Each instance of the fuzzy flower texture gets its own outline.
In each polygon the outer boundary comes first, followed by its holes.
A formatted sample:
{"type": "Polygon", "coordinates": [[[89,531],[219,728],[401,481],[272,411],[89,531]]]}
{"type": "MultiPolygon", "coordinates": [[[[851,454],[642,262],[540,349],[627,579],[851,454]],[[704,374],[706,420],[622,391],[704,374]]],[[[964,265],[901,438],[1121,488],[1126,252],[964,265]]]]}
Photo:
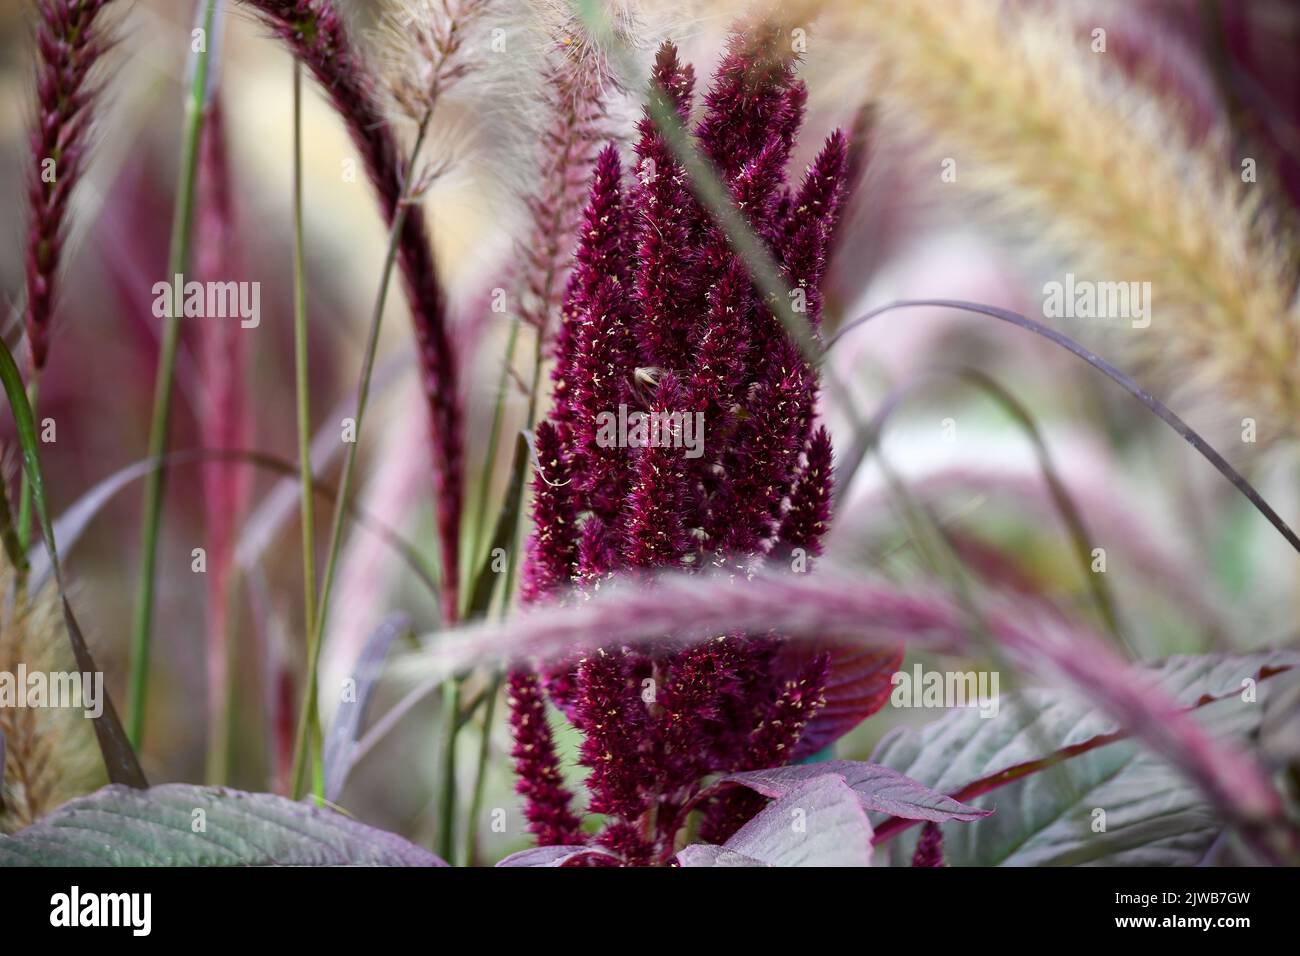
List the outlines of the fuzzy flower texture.
{"type": "Polygon", "coordinates": [[[28,175],[27,190],[31,212],[26,247],[27,308],[26,323],[33,367],[40,370],[46,364],[58,273],[65,240],[72,193],[84,170],[99,87],[94,74],[113,41],[101,15],[111,0],[43,0],[36,6],[36,37],[39,56],[36,88],[37,108],[29,143],[33,164],[28,175]]]}
{"type": "MultiPolygon", "coordinates": [[[[683,170],[648,112],[640,124],[634,168],[624,171],[616,147],[605,148],[596,165],[556,347],[554,411],[537,429],[534,522],[524,582],[524,601],[577,600],[613,573],[716,566],[742,573],[755,563],[817,554],[828,515],[832,449],[827,431],[814,426],[818,382],[723,235],[693,197],[683,170]],[[660,440],[657,447],[611,447],[599,438],[602,413],[616,413],[622,404],[631,412],[703,414],[703,454],[688,457],[686,443],[660,440]]],[[[766,802],[748,791],[703,789],[714,774],[778,766],[820,749],[827,741],[804,731],[823,705],[831,652],[786,644],[775,635],[727,634],[696,646],[607,647],[577,662],[510,674],[509,691],[516,766],[529,824],[540,845],[592,845],[602,852],[584,859],[638,865],[668,863],[690,812],[701,811],[701,837],[721,843],[766,802]],[[601,832],[589,839],[565,787],[546,719],[548,695],[583,735],[579,761],[588,769],[589,811],[605,817],[601,832]]],[[[787,185],[787,168],[807,97],[786,35],[774,25],[734,33],[692,136],[721,175],[737,205],[772,251],[815,333],[819,322],[819,286],[845,188],[846,138],[833,133],[798,185],[787,185]]],[[[689,125],[695,75],[669,44],[659,51],[650,88],[689,125]]]]}

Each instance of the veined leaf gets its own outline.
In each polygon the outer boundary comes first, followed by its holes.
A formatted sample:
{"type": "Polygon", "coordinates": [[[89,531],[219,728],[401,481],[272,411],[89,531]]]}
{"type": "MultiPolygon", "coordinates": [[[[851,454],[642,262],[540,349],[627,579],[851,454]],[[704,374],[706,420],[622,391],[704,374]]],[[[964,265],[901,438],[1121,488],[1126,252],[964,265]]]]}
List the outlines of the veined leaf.
{"type": "Polygon", "coordinates": [[[526,849],[509,855],[496,864],[499,867],[565,867],[585,857],[605,857],[609,863],[617,862],[615,858],[599,848],[579,845],[554,845],[526,849]]]}
{"type": "MultiPolygon", "coordinates": [[[[1032,690],[1004,698],[998,717],[983,719],[973,710],[955,710],[919,730],[892,735],[882,742],[873,759],[944,793],[958,794],[973,783],[1004,775],[1013,781],[967,801],[998,812],[991,817],[958,827],[944,826],[944,851],[950,865],[1193,865],[1200,861],[1225,825],[1200,791],[1159,757],[1129,739],[1111,740],[1118,727],[1080,697],[1056,691],[1032,690]],[[1024,766],[1047,756],[1059,758],[1053,765],[1017,778],[1024,766]],[[1043,739],[1061,748],[1056,755],[1043,755],[1039,747],[1043,739]]],[[[1178,703],[1195,710],[1195,718],[1214,737],[1240,745],[1259,728],[1273,685],[1266,679],[1279,669],[1300,665],[1300,654],[1278,652],[1239,657],[1200,656],[1172,658],[1149,669],[1155,685],[1178,703]],[[1243,693],[1253,688],[1256,700],[1243,693]]],[[[906,864],[918,835],[913,831],[887,843],[892,863],[906,864]]]]}
{"type": "Polygon", "coordinates": [[[864,810],[885,813],[910,820],[943,821],[949,820],[972,821],[989,815],[992,811],[969,806],[933,790],[894,770],[872,763],[849,761],[827,761],[804,765],[795,765],[734,774],[722,779],[746,786],[765,796],[782,798],[810,780],[830,774],[844,781],[857,796],[864,810]]]}
{"type": "Polygon", "coordinates": [[[268,794],[248,793],[221,788],[173,784],[140,790],[114,785],[69,802],[34,825],[0,841],[0,866],[446,866],[437,856],[395,835],[366,826],[330,810],[268,794]]]}
{"type": "Polygon", "coordinates": [[[872,858],[872,829],[858,796],[838,774],[824,774],[801,784],[767,807],[747,823],[721,847],[697,845],[685,848],[676,858],[682,866],[870,866],[872,858]]]}

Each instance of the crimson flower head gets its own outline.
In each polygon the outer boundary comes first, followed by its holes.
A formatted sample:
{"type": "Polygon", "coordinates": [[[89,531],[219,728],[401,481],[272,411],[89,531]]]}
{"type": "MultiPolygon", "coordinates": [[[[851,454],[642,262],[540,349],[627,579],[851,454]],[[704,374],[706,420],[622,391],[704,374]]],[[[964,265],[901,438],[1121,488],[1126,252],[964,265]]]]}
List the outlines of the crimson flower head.
{"type": "MultiPolygon", "coordinates": [[[[755,562],[817,555],[828,517],[832,448],[827,430],[815,426],[818,380],[722,232],[694,197],[682,165],[647,110],[629,163],[612,144],[597,158],[556,344],[553,411],[537,428],[534,521],[523,582],[525,602],[576,599],[612,574],[721,566],[742,570],[755,562]]],[[[589,810],[606,818],[595,844],[625,864],[666,863],[689,812],[702,810],[704,838],[721,842],[764,802],[749,792],[699,798],[710,775],[776,766],[813,752],[825,743],[803,733],[822,705],[830,666],[829,652],[787,645],[775,635],[724,634],[694,647],[609,647],[541,674],[516,672],[509,683],[517,769],[531,829],[541,844],[585,843],[560,776],[542,709],[541,686],[583,735],[579,761],[588,769],[589,810]]],[[[800,179],[791,183],[787,171],[807,96],[784,28],[764,24],[733,35],[696,125],[690,126],[695,77],[670,44],[659,49],[650,94],[677,113],[782,271],[796,310],[816,335],[822,306],[818,291],[845,187],[848,142],[835,132],[800,179]]]]}

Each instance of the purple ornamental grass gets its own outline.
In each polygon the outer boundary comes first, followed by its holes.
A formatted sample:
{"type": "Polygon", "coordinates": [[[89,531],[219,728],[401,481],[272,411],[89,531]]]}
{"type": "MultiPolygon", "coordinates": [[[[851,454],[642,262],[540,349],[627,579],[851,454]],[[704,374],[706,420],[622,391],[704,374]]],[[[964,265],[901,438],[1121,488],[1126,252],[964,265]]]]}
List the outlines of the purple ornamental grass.
{"type": "MultiPolygon", "coordinates": [[[[902,640],[933,653],[968,654],[986,651],[972,634],[965,611],[943,594],[925,590],[909,590],[861,575],[822,566],[815,575],[763,569],[743,579],[721,571],[706,575],[676,573],[612,583],[579,604],[542,608],[506,624],[471,628],[441,644],[431,663],[435,674],[454,673],[478,663],[525,652],[543,660],[603,645],[662,644],[665,636],[682,641],[707,641],[724,630],[751,634],[774,630],[793,638],[816,639],[832,633],[839,642],[880,649],[902,640]]],[[[1128,665],[1095,636],[1063,619],[1058,612],[1020,600],[987,610],[983,624],[1011,663],[1028,675],[1076,691],[1195,782],[1227,818],[1251,825],[1276,822],[1281,808],[1278,794],[1257,761],[1211,737],[1141,671],[1128,665]]]]}
{"type": "Polygon", "coordinates": [[[30,138],[32,164],[29,169],[27,190],[30,213],[25,256],[27,299],[26,326],[33,369],[43,369],[48,357],[50,327],[55,303],[59,267],[66,237],[68,214],[72,193],[83,174],[100,87],[94,80],[95,69],[113,43],[101,14],[112,0],[40,0],[36,5],[36,37],[38,56],[36,87],[37,106],[30,138]]]}
{"type": "MultiPolygon", "coordinates": [[[[228,660],[227,635],[230,586],[236,540],[252,490],[251,475],[242,462],[220,461],[204,465],[202,474],[205,522],[208,538],[207,604],[208,608],[207,658],[209,725],[213,734],[225,718],[221,703],[227,698],[228,660]]],[[[230,451],[251,448],[252,418],[247,386],[248,341],[238,323],[202,322],[196,330],[198,360],[203,373],[199,424],[203,448],[230,451]]],[[[228,282],[239,274],[237,226],[234,215],[233,189],[223,110],[219,98],[213,98],[203,125],[195,199],[195,271],[198,281],[228,282]]]]}
{"type": "MultiPolygon", "coordinates": [[[[459,529],[463,498],[463,438],[456,364],[447,329],[447,304],[438,281],[426,220],[419,203],[409,205],[400,232],[397,259],[412,315],[425,395],[431,418],[436,508],[442,570],[442,608],[449,623],[457,616],[459,584],[459,529]]],[[[331,0],[244,0],[314,76],[342,118],[377,193],[385,222],[391,226],[396,217],[409,173],[397,137],[382,108],[375,83],[359,52],[352,46],[343,18],[331,0]]]]}
{"type": "MultiPolygon", "coordinates": [[[[741,571],[753,562],[818,554],[828,516],[832,450],[827,430],[815,427],[817,379],[752,283],[745,264],[692,196],[682,167],[647,112],[639,127],[635,166],[628,172],[613,144],[599,153],[556,346],[554,411],[537,427],[534,521],[523,582],[524,603],[546,602],[575,584],[588,592],[616,572],[719,567],[741,571]],[[600,415],[617,413],[621,404],[633,411],[702,415],[703,454],[689,458],[682,447],[616,448],[598,437],[600,415]]],[[[583,735],[579,762],[588,769],[589,810],[607,818],[594,842],[628,865],[667,864],[706,776],[776,766],[800,756],[801,732],[824,703],[831,653],[763,634],[721,629],[703,644],[667,650],[613,643],[538,677],[520,670],[509,678],[514,752],[527,819],[540,845],[582,842],[545,725],[541,685],[583,735]]],[[[835,132],[797,186],[788,184],[786,170],[803,114],[806,89],[795,77],[796,59],[780,27],[765,25],[733,34],[694,135],[757,233],[769,244],[815,333],[820,317],[819,283],[845,187],[846,138],[835,132]]],[[[695,76],[667,43],[656,56],[651,90],[688,121],[695,76]]],[[[765,802],[746,790],[703,800],[705,838],[721,844],[765,802]]]]}
{"type": "Polygon", "coordinates": [[[577,50],[560,45],[543,77],[543,102],[548,122],[540,132],[540,171],[536,190],[525,199],[530,225],[527,240],[519,244],[520,267],[521,317],[545,336],[554,333],[552,316],[560,312],[565,294],[562,280],[570,270],[585,197],[585,188],[604,134],[606,114],[603,79],[595,64],[577,50]]]}

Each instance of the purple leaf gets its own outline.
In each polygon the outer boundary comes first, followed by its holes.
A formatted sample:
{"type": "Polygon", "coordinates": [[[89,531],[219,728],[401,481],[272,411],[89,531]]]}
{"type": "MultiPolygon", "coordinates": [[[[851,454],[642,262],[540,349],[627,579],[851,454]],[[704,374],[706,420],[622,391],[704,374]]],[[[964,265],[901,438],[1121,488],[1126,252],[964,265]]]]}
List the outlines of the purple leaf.
{"type": "Polygon", "coordinates": [[[765,867],[771,865],[754,858],[723,847],[704,844],[694,844],[686,847],[677,854],[677,860],[682,867],[765,867]]]}
{"type": "MultiPolygon", "coordinates": [[[[828,644],[831,655],[828,680],[824,691],[825,703],[807,724],[790,759],[797,760],[819,752],[849,732],[885,705],[892,690],[891,677],[902,664],[903,648],[880,650],[849,644],[828,644]]],[[[797,655],[802,659],[810,653],[808,647],[792,644],[786,646],[783,657],[789,660],[797,655]]]]}
{"type": "Polygon", "coordinates": [[[987,816],[992,812],[961,803],[894,770],[871,763],[851,761],[827,761],[804,765],[798,765],[734,774],[723,778],[724,782],[739,783],[767,797],[783,798],[810,780],[831,776],[845,783],[856,795],[863,809],[908,819],[941,822],[949,820],[968,822],[987,816]]]}
{"type": "Polygon", "coordinates": [[[722,847],[691,846],[678,853],[677,860],[683,866],[871,866],[873,832],[860,798],[838,774],[829,772],[794,787],[748,822],[722,847]]]}
{"type": "Polygon", "coordinates": [[[496,867],[564,867],[575,863],[585,857],[598,857],[614,863],[615,858],[599,849],[580,845],[551,845],[532,848],[517,852],[506,857],[497,863],[496,867]]]}

